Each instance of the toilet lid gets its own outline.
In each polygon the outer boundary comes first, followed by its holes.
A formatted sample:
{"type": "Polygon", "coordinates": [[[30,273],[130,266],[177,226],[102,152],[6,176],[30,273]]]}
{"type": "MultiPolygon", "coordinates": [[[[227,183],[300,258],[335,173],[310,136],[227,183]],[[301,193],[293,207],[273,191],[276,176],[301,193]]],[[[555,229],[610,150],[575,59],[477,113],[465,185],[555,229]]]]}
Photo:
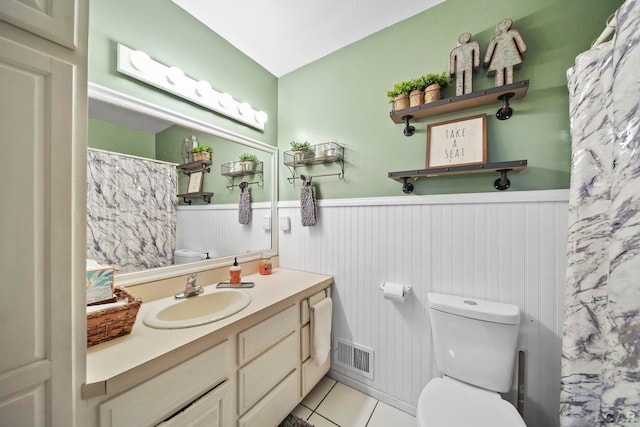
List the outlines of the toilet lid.
{"type": "Polygon", "coordinates": [[[417,418],[419,427],[466,427],[470,426],[479,427],[527,427],[513,405],[506,401],[497,393],[475,387],[450,378],[445,377],[431,380],[423,390],[419,398],[417,410],[417,418]]]}

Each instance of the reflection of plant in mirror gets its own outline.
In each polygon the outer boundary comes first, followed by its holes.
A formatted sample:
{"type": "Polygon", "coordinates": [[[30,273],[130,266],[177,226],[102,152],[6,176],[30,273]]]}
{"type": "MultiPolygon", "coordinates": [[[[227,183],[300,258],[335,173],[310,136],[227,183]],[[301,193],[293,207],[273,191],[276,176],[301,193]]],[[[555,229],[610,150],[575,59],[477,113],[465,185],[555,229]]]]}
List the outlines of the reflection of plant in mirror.
{"type": "Polygon", "coordinates": [[[293,141],[290,143],[293,151],[308,151],[310,148],[310,143],[306,141],[304,142],[299,142],[293,141]]]}
{"type": "Polygon", "coordinates": [[[258,159],[256,155],[254,154],[244,153],[239,156],[239,160],[245,162],[250,162],[257,163],[258,161],[258,159]]]}
{"type": "Polygon", "coordinates": [[[196,153],[207,152],[211,154],[213,151],[212,147],[207,145],[201,145],[194,147],[189,151],[194,154],[196,153]]]}

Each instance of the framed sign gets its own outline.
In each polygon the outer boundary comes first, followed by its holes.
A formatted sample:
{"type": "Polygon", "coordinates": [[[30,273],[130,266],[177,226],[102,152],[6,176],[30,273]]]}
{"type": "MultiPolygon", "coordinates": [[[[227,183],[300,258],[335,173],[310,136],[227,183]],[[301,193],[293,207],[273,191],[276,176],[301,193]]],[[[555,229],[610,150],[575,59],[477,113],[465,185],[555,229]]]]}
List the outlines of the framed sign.
{"type": "Polygon", "coordinates": [[[479,115],[427,125],[427,141],[426,168],[432,168],[478,164],[486,164],[486,115],[479,115]]]}
{"type": "Polygon", "coordinates": [[[197,193],[202,191],[203,184],[203,180],[204,172],[199,170],[198,172],[192,172],[189,176],[189,180],[187,189],[187,193],[197,193]]]}

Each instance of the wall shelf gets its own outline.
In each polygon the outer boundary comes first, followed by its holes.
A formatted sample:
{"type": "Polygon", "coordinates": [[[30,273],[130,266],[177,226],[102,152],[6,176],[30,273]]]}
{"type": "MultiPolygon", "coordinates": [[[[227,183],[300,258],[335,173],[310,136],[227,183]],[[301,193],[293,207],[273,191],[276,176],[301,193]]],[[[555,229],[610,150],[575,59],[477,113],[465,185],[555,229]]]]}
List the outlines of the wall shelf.
{"type": "MultiPolygon", "coordinates": [[[[178,165],[176,168],[182,171],[182,173],[188,176],[196,172],[200,172],[209,173],[212,162],[211,160],[198,160],[178,165]]],[[[202,198],[205,203],[209,204],[214,193],[210,192],[201,192],[194,192],[182,194],[178,194],[177,196],[183,199],[184,203],[190,205],[192,204],[192,199],[202,198]]],[[[189,177],[190,181],[193,177],[189,177]]],[[[202,184],[200,184],[200,188],[202,188],[202,184]]]]}
{"type": "Polygon", "coordinates": [[[415,179],[448,175],[497,172],[501,173],[501,177],[494,181],[494,188],[498,190],[505,190],[510,187],[510,182],[507,177],[508,172],[524,170],[527,166],[527,160],[518,160],[514,161],[497,162],[481,164],[444,167],[422,169],[393,172],[388,172],[388,177],[395,180],[403,182],[402,191],[409,195],[413,190],[413,185],[407,181],[410,179],[415,179]]]}
{"type": "Polygon", "coordinates": [[[328,173],[317,175],[309,175],[305,174],[306,177],[311,177],[338,176],[339,180],[344,178],[344,148],[335,142],[328,142],[311,146],[307,151],[296,151],[292,150],[283,152],[284,165],[288,167],[292,176],[287,178],[290,183],[294,183],[301,176],[297,174],[296,169],[300,167],[333,163],[337,164],[340,170],[335,173],[328,173]]]}
{"type": "Polygon", "coordinates": [[[181,170],[185,175],[189,176],[192,172],[205,171],[209,174],[212,161],[210,160],[198,160],[187,163],[178,165],[177,169],[181,170]]]}
{"type": "Polygon", "coordinates": [[[507,85],[496,87],[459,96],[452,97],[432,102],[409,108],[390,112],[390,116],[393,122],[398,123],[403,123],[406,117],[414,120],[448,113],[470,108],[502,102],[497,98],[504,94],[511,93],[515,94],[509,99],[518,99],[524,97],[529,86],[529,80],[524,80],[507,85]]]}
{"type": "Polygon", "coordinates": [[[191,205],[192,201],[191,199],[195,199],[202,198],[208,205],[211,201],[212,197],[214,193],[210,192],[193,192],[195,193],[178,194],[178,197],[181,197],[186,204],[191,205]]]}
{"type": "Polygon", "coordinates": [[[247,176],[257,176],[259,180],[246,183],[250,185],[257,184],[259,188],[264,186],[263,177],[263,162],[248,162],[236,161],[221,165],[221,175],[227,177],[230,183],[227,187],[230,191],[239,186],[235,184],[235,178],[247,176]]]}

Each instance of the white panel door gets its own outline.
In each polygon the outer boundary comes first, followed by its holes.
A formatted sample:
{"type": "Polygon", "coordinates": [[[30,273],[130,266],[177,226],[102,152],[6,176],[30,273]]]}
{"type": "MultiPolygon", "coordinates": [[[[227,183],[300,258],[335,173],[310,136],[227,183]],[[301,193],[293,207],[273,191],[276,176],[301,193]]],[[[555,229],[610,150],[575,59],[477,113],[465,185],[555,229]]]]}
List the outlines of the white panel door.
{"type": "Polygon", "coordinates": [[[76,13],[75,0],[1,0],[0,5],[0,19],[54,42],[70,48],[76,47],[76,13]]]}
{"type": "Polygon", "coordinates": [[[55,411],[69,412],[74,406],[68,401],[73,395],[72,371],[71,304],[70,243],[72,215],[69,209],[71,197],[71,149],[74,137],[73,126],[74,66],[18,43],[0,37],[0,163],[0,273],[0,426],[37,427],[55,425],[71,425],[72,415],[52,416],[55,411]]]}

